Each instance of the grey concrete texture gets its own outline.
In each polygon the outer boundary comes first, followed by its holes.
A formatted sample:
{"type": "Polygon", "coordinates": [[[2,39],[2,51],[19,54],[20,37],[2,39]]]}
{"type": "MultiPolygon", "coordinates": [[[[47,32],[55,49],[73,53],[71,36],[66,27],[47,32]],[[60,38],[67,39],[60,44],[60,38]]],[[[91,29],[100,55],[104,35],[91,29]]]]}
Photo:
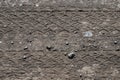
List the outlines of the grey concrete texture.
{"type": "Polygon", "coordinates": [[[18,7],[25,6],[25,5],[41,9],[48,9],[57,10],[55,9],[60,10],[67,10],[65,9],[74,10],[84,10],[82,9],[87,10],[104,10],[111,11],[109,10],[117,11],[115,10],[119,11],[120,9],[120,0],[0,0],[0,6],[3,7],[18,7]]]}
{"type": "Polygon", "coordinates": [[[0,52],[0,59],[1,63],[0,70],[0,80],[110,80],[119,80],[120,78],[120,73],[119,75],[120,67],[119,52],[109,51],[102,51],[86,52],[88,51],[75,52],[76,57],[73,59],[72,60],[70,59],[65,56],[64,55],[65,52],[50,52],[46,51],[48,52],[43,51],[45,52],[0,52]]]}
{"type": "Polygon", "coordinates": [[[119,27],[120,16],[119,12],[93,12],[59,11],[60,12],[52,11],[16,11],[9,11],[5,10],[0,12],[0,80],[110,80],[119,80],[120,78],[120,25],[119,27]]]}
{"type": "Polygon", "coordinates": [[[120,30],[119,23],[120,19],[119,18],[120,14],[116,12],[112,13],[114,12],[20,12],[14,11],[16,12],[1,12],[0,21],[1,22],[0,29],[0,37],[1,45],[0,50],[3,51],[9,50],[18,51],[24,50],[24,48],[29,48],[27,49],[31,51],[40,50],[45,50],[47,45],[50,46],[54,47],[54,49],[60,51],[70,49],[68,48],[79,50],[89,50],[97,50],[95,51],[104,50],[112,50],[114,51],[120,48],[120,41],[119,43],[120,37],[120,30]],[[68,45],[65,44],[67,43],[68,45]],[[115,42],[116,40],[116,44],[115,42]]]}
{"type": "Polygon", "coordinates": [[[120,6],[120,0],[0,0],[0,80],[120,80],[120,14],[119,10],[120,6]]]}

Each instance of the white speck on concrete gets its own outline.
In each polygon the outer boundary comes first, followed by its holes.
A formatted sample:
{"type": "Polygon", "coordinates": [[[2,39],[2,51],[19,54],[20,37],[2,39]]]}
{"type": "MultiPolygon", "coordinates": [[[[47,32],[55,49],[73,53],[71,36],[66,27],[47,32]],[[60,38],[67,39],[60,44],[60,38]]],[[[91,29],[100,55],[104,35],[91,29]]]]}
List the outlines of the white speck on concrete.
{"type": "Polygon", "coordinates": [[[12,22],[11,24],[13,24],[12,22]]]}
{"type": "Polygon", "coordinates": [[[24,55],[23,58],[24,58],[28,57],[24,55]]]}
{"type": "Polygon", "coordinates": [[[15,42],[11,41],[11,45],[12,44],[15,42]]]}
{"type": "Polygon", "coordinates": [[[0,41],[1,44],[3,42],[1,41],[0,41]]]}
{"type": "Polygon", "coordinates": [[[10,5],[13,7],[16,5],[14,4],[10,5]]]}
{"type": "Polygon", "coordinates": [[[70,67],[74,67],[74,65],[70,65],[70,67]]]}
{"type": "Polygon", "coordinates": [[[22,4],[22,3],[18,5],[20,6],[24,5],[22,4]]]}
{"type": "Polygon", "coordinates": [[[108,46],[105,46],[105,48],[108,48],[108,46]]]}
{"type": "Polygon", "coordinates": [[[19,44],[22,44],[22,42],[19,42],[19,44]]]}
{"type": "Polygon", "coordinates": [[[39,7],[39,4],[34,5],[37,7],[39,7]]]}
{"type": "Polygon", "coordinates": [[[32,43],[28,44],[30,46],[33,44],[30,44],[32,43]]]}
{"type": "Polygon", "coordinates": [[[90,31],[88,31],[84,32],[84,35],[82,36],[87,37],[92,37],[93,35],[94,34],[90,31]]]}
{"type": "Polygon", "coordinates": [[[7,27],[7,25],[4,25],[4,27],[7,27]]]}
{"type": "Polygon", "coordinates": [[[24,49],[27,49],[28,47],[29,46],[25,46],[24,49]]]}
{"type": "Polygon", "coordinates": [[[117,8],[120,8],[120,4],[116,5],[119,7],[117,8]]]}
{"type": "Polygon", "coordinates": [[[84,21],[80,23],[83,23],[81,24],[87,25],[89,23],[85,21],[84,21]]]}
{"type": "Polygon", "coordinates": [[[65,42],[66,45],[70,45],[69,44],[68,40],[67,42],[65,42]]]}

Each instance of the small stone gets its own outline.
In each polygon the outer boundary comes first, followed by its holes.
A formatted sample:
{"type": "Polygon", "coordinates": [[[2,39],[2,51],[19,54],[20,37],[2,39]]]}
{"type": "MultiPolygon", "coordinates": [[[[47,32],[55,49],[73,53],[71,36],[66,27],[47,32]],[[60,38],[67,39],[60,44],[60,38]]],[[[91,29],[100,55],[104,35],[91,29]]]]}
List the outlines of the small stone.
{"type": "Polygon", "coordinates": [[[26,59],[28,57],[24,55],[23,58],[24,59],[26,59]]]}
{"type": "Polygon", "coordinates": [[[72,52],[68,54],[68,58],[71,59],[73,59],[75,57],[75,53],[73,52],[72,52]]]}
{"type": "Polygon", "coordinates": [[[14,44],[13,40],[12,42],[11,40],[11,44],[14,44]]]}
{"type": "Polygon", "coordinates": [[[19,44],[22,44],[22,42],[19,42],[19,44]]]}
{"type": "Polygon", "coordinates": [[[37,7],[39,7],[39,4],[34,5],[37,7]]]}
{"type": "Polygon", "coordinates": [[[31,55],[25,55],[21,58],[25,60],[31,57],[31,55]]]}
{"type": "Polygon", "coordinates": [[[67,56],[67,52],[65,52],[64,55],[67,56]]]}
{"type": "Polygon", "coordinates": [[[64,43],[67,45],[69,45],[69,42],[64,43]]]}
{"type": "Polygon", "coordinates": [[[28,49],[27,45],[25,48],[24,46],[24,50],[27,50],[28,49]]]}
{"type": "Polygon", "coordinates": [[[119,41],[114,41],[114,44],[117,44],[118,42],[119,41]]]}
{"type": "Polygon", "coordinates": [[[83,77],[82,74],[80,74],[80,78],[83,77]]]}
{"type": "Polygon", "coordinates": [[[48,46],[45,48],[49,51],[50,51],[54,48],[52,46],[48,46]]]}
{"type": "Polygon", "coordinates": [[[116,51],[120,51],[120,49],[116,49],[116,51]]]}

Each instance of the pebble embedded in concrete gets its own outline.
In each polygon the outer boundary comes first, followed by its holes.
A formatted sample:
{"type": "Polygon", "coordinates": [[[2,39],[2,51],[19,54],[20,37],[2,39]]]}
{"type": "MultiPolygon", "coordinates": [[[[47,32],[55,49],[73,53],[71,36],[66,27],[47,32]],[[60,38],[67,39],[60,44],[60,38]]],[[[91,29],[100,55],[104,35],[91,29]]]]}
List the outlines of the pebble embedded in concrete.
{"type": "Polygon", "coordinates": [[[82,21],[84,22],[80,22],[85,25],[89,23],[85,21],[82,21]]]}
{"type": "Polygon", "coordinates": [[[22,44],[22,42],[19,42],[19,44],[22,44]]]}
{"type": "Polygon", "coordinates": [[[67,52],[65,52],[64,55],[67,56],[67,52]]]}
{"type": "Polygon", "coordinates": [[[69,42],[64,43],[67,45],[69,45],[69,42]]]}
{"type": "Polygon", "coordinates": [[[84,35],[82,36],[87,37],[92,37],[93,35],[94,34],[90,31],[88,31],[84,32],[84,35]]]}
{"type": "Polygon", "coordinates": [[[14,44],[13,40],[12,42],[11,40],[11,44],[14,44]]]}
{"type": "Polygon", "coordinates": [[[47,50],[50,51],[54,48],[53,47],[49,45],[49,46],[46,47],[47,50]]]}
{"type": "Polygon", "coordinates": [[[114,44],[117,44],[118,42],[119,41],[114,41],[114,44]]]}
{"type": "Polygon", "coordinates": [[[117,8],[120,8],[120,4],[116,5],[119,7],[117,8]]]}
{"type": "Polygon", "coordinates": [[[26,59],[28,57],[24,55],[23,58],[24,59],[26,59]]]}
{"type": "Polygon", "coordinates": [[[75,57],[75,53],[73,52],[72,52],[68,54],[68,58],[71,59],[73,59],[75,57]]]}
{"type": "Polygon", "coordinates": [[[27,50],[29,48],[26,46],[25,45],[24,50],[27,50]]]}
{"type": "Polygon", "coordinates": [[[82,76],[82,74],[80,74],[80,79],[82,76]]]}

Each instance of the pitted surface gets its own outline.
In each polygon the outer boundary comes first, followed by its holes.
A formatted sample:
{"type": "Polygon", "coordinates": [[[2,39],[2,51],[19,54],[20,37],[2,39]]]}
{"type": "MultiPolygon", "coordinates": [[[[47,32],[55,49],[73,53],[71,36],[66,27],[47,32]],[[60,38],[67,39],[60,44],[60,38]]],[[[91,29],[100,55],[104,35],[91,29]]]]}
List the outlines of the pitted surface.
{"type": "Polygon", "coordinates": [[[84,51],[82,50],[98,51],[102,50],[115,51],[120,48],[119,36],[120,38],[119,17],[119,13],[114,12],[5,12],[1,12],[0,21],[0,27],[1,45],[0,50],[3,51],[9,50],[18,51],[24,50],[25,47],[28,47],[28,50],[33,51],[38,50],[45,50],[47,45],[49,46],[53,46],[54,48],[55,49],[59,51],[64,50],[66,50],[70,48],[74,50],[74,48],[77,50],[84,51]],[[66,45],[67,42],[70,45],[66,45]],[[83,45],[84,47],[84,48],[82,47],[83,45]]]}
{"type": "MultiPolygon", "coordinates": [[[[37,5],[34,6],[32,2],[28,4],[28,0],[24,0],[19,6],[14,1],[9,5],[6,6],[7,0],[5,4],[1,3],[0,14],[0,80],[119,80],[120,78],[120,22],[120,12],[114,12],[115,9],[106,10],[109,6],[104,10],[100,7],[101,11],[94,11],[92,6],[92,9],[86,8],[87,9],[79,7],[77,11],[78,6],[72,10],[67,6],[62,10],[55,7],[51,8],[51,11],[48,7],[46,10],[45,6],[49,6],[53,2],[58,6],[60,2],[55,3],[54,1],[46,0],[41,1],[44,5],[37,5]],[[9,6],[14,3],[12,7],[9,6]],[[42,8],[38,6],[44,7],[42,8]],[[52,8],[57,8],[55,9],[52,8]]],[[[61,5],[66,5],[66,3],[70,4],[71,2],[66,0],[61,2],[65,3],[61,5]]],[[[75,0],[71,0],[73,4],[80,4],[73,1],[75,0]]],[[[34,2],[36,5],[37,0],[34,2]]],[[[113,2],[116,3],[117,0],[113,2]]],[[[88,1],[88,0],[84,0],[84,1],[88,1]]],[[[108,4],[109,2],[105,3],[108,4]]],[[[90,0],[89,1],[94,1],[90,0]]],[[[108,0],[111,1],[113,0],[108,0]]]]}

